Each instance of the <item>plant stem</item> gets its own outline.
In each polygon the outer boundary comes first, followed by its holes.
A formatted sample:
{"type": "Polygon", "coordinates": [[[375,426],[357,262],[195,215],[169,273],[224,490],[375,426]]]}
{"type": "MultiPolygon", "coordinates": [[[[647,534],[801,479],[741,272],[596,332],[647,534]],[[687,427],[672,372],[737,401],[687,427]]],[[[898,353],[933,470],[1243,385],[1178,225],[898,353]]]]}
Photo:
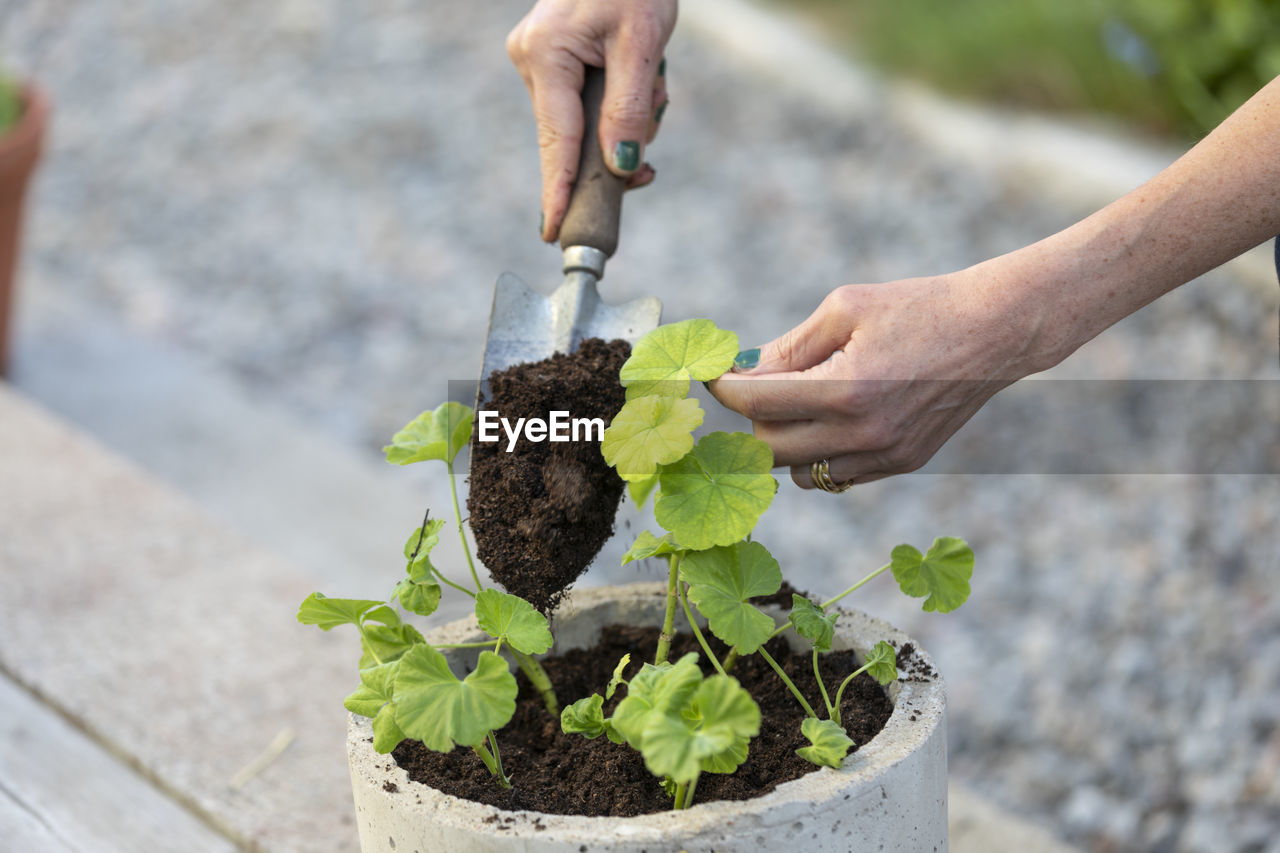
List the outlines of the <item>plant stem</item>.
{"type": "Polygon", "coordinates": [[[363,620],[355,623],[363,640],[365,648],[374,659],[379,666],[384,663],[374,650],[373,645],[369,640],[364,627],[363,620]]]}
{"type": "Polygon", "coordinates": [[[687,790],[687,783],[678,783],[676,790],[673,807],[674,810],[680,810],[684,808],[684,803],[687,790]]]}
{"type": "Polygon", "coordinates": [[[667,661],[671,643],[674,637],[674,618],[676,609],[678,581],[678,569],[680,561],[679,553],[669,555],[669,573],[666,608],[662,630],[659,639],[654,664],[658,665],[667,661]]]}
{"type": "Polygon", "coordinates": [[[554,718],[558,719],[560,715],[557,698],[553,686],[547,673],[538,660],[511,647],[512,653],[521,669],[530,682],[539,692],[548,711],[554,718]]]}
{"type": "Polygon", "coordinates": [[[484,589],[480,581],[464,530],[456,486],[456,481],[452,461],[446,463],[448,469],[451,492],[458,532],[474,583],[478,592],[484,589]]]}
{"type": "Polygon", "coordinates": [[[456,583],[447,578],[441,573],[439,569],[432,565],[431,567],[432,571],[439,580],[451,587],[458,590],[472,598],[476,598],[476,593],[467,588],[456,583]]]}
{"type": "Polygon", "coordinates": [[[731,649],[722,663],[721,668],[726,672],[731,671],[735,665],[739,657],[738,651],[736,646],[731,649]]]}
{"type": "Polygon", "coordinates": [[[695,636],[713,666],[721,676],[725,676],[726,672],[721,666],[716,656],[711,650],[700,629],[688,603],[687,596],[687,587],[680,585],[680,601],[695,636]]]}
{"type": "Polygon", "coordinates": [[[818,717],[810,705],[773,657],[769,654],[762,644],[758,651],[766,661],[774,670],[801,704],[808,716],[816,718],[818,717]]]}
{"type": "Polygon", "coordinates": [[[693,803],[693,799],[700,774],[695,776],[689,783],[686,791],[683,808],[689,808],[693,803]]]}
{"type": "Polygon", "coordinates": [[[473,748],[491,774],[495,777],[502,788],[511,788],[510,782],[502,772],[500,759],[495,757],[498,753],[496,740],[492,732],[488,732],[488,739],[493,748],[493,753],[486,749],[483,743],[477,744],[473,748]]]}
{"type": "Polygon", "coordinates": [[[867,664],[855,671],[845,678],[838,689],[835,702],[834,711],[832,718],[837,725],[841,725],[841,721],[839,717],[839,711],[842,699],[842,695],[846,687],[856,676],[869,669],[870,664],[867,664]]]}
{"type": "Polygon", "coordinates": [[[838,709],[833,707],[830,700],[820,671],[818,651],[815,647],[812,651],[812,658],[814,673],[830,718],[839,724],[838,713],[838,709]]]}
{"type": "Polygon", "coordinates": [[[491,646],[491,641],[480,641],[478,642],[452,643],[440,644],[432,644],[435,649],[458,649],[481,648],[487,648],[491,646]]]}
{"type": "Polygon", "coordinates": [[[858,589],[892,567],[892,563],[889,563],[876,570],[836,596],[820,605],[820,608],[824,610],[858,589]]]}

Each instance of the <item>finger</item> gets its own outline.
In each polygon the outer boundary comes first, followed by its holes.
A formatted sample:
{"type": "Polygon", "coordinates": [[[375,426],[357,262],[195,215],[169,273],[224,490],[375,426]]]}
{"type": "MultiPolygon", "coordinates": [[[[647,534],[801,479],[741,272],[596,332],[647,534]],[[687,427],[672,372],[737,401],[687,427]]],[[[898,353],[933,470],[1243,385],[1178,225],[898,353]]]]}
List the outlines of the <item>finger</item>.
{"type": "Polygon", "coordinates": [[[797,373],[754,375],[728,373],[706,385],[718,402],[755,422],[791,422],[815,419],[829,412],[832,402],[830,395],[832,388],[830,383],[797,373]]]}
{"type": "Polygon", "coordinates": [[[823,458],[840,458],[861,460],[865,467],[841,472],[851,476],[871,470],[891,470],[896,459],[890,452],[898,438],[869,419],[841,422],[817,420],[775,421],[758,421],[753,423],[753,431],[756,437],[768,443],[773,453],[775,467],[804,465],[823,458]]]}
{"type": "Polygon", "coordinates": [[[855,315],[851,303],[852,286],[846,286],[837,289],[827,296],[813,313],[800,324],[781,336],[761,346],[753,359],[749,357],[751,350],[744,352],[735,363],[734,372],[749,372],[753,375],[807,370],[825,362],[830,356],[847,345],[856,327],[855,315]]]}
{"type": "Polygon", "coordinates": [[[599,138],[605,161],[614,174],[625,177],[637,171],[643,162],[643,148],[648,139],[655,106],[654,93],[655,79],[661,59],[661,43],[642,32],[622,32],[606,51],[606,75],[599,130],[599,138]]]}
{"type": "MultiPolygon", "coordinates": [[[[840,457],[829,461],[829,472],[834,483],[838,486],[843,486],[849,484],[858,485],[871,482],[893,476],[895,472],[876,470],[850,476],[845,476],[837,473],[837,463],[844,458],[840,457]]],[[[819,488],[813,477],[812,464],[793,466],[790,471],[792,481],[802,489],[811,490],[819,488]]]]}
{"type": "Polygon", "coordinates": [[[582,65],[568,60],[561,62],[550,61],[537,66],[531,74],[531,97],[538,129],[542,183],[542,221],[540,227],[542,240],[554,242],[568,207],[580,157],[584,123],[581,94],[585,74],[582,65]]]}
{"type": "Polygon", "coordinates": [[[625,185],[625,189],[629,190],[641,188],[651,183],[656,176],[656,172],[650,164],[646,163],[626,180],[625,185]]]}

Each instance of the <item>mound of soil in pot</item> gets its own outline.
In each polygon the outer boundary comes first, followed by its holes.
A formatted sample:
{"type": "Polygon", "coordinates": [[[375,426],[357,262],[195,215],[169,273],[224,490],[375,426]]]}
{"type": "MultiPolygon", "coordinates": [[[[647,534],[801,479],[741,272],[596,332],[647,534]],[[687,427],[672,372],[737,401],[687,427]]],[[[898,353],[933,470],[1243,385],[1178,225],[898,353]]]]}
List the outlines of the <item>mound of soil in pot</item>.
{"type": "MultiPolygon", "coordinates": [[[[480,442],[478,428],[472,440],[468,509],[479,558],[506,590],[523,598],[544,613],[551,613],[570,584],[584,571],[613,533],[616,514],[624,483],[602,458],[598,440],[532,442],[522,437],[510,453],[505,433],[499,442],[480,442]]],[[[606,426],[625,403],[625,391],[616,378],[631,349],[625,340],[604,341],[596,338],[584,340],[577,351],[491,373],[489,399],[480,401],[482,409],[494,410],[514,426],[519,418],[548,420],[552,411],[568,412],[571,418],[601,418],[606,426]]]]}
{"type": "MultiPolygon", "coordinates": [[[[472,750],[460,747],[449,753],[434,753],[415,740],[402,742],[392,754],[411,779],[453,795],[510,810],[525,809],[557,814],[624,817],[669,810],[672,806],[659,781],[646,770],[641,753],[602,736],[593,740],[563,733],[521,673],[516,674],[521,687],[515,717],[497,734],[504,768],[513,781],[513,789],[501,790],[472,750]]],[[[748,759],[733,775],[702,773],[698,783],[695,802],[751,799],[818,768],[795,755],[795,749],[808,745],[799,728],[805,713],[772,669],[757,655],[740,658],[732,673],[760,704],[762,715],[761,735],[751,741],[748,759]]],[[[590,650],[575,650],[543,661],[563,706],[605,688],[620,657],[629,651],[633,657],[627,675],[635,674],[641,661],[654,659],[658,630],[611,625],[603,630],[599,645],[590,650]]],[[[893,710],[884,689],[864,672],[845,689],[841,708],[842,720],[856,747],[864,745],[882,729],[893,710]]],[[[793,654],[780,636],[766,646],[814,707],[823,708],[809,653],[793,654]]],[[[857,667],[852,652],[830,652],[819,659],[827,689],[833,692],[844,678],[857,667]]],[[[691,634],[680,634],[672,646],[671,659],[701,649],[691,634]]],[[[624,686],[604,705],[607,716],[625,694],[624,686]]],[[[899,650],[900,666],[908,663],[912,649],[899,650]]],[[[709,636],[713,648],[722,658],[727,649],[709,636]]],[[[707,675],[711,672],[699,653],[707,675]]]]}

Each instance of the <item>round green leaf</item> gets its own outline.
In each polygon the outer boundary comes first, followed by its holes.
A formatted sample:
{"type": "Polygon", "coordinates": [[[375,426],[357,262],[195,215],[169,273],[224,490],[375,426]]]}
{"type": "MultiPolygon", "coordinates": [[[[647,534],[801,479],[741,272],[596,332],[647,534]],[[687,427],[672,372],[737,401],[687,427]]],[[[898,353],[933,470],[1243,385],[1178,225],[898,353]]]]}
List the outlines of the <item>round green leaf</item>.
{"type": "Polygon", "coordinates": [[[388,703],[393,701],[395,677],[399,668],[399,661],[366,668],[360,671],[361,685],[344,700],[344,707],[353,713],[372,718],[388,703]]]}
{"type": "Polygon", "coordinates": [[[594,694],[582,699],[563,709],[561,716],[562,731],[568,734],[580,733],[589,739],[594,739],[605,732],[605,721],[602,710],[604,699],[600,694],[594,694]]]}
{"type": "Polygon", "coordinates": [[[605,461],[616,469],[619,476],[626,481],[645,481],[652,477],[658,466],[673,462],[688,453],[693,447],[692,433],[703,421],[704,413],[695,399],[657,396],[646,396],[628,400],[605,431],[601,447],[605,461]]]}
{"type": "Polygon", "coordinates": [[[658,484],[658,474],[656,473],[647,478],[640,480],[635,480],[627,482],[627,490],[632,500],[638,508],[643,507],[647,500],[658,484]]]}
{"type": "Polygon", "coordinates": [[[795,750],[799,756],[814,764],[839,769],[845,756],[854,743],[840,726],[831,720],[822,720],[812,717],[806,717],[801,725],[802,733],[812,745],[795,750]]]}
{"type": "Polygon", "coordinates": [[[789,615],[789,620],[799,634],[811,643],[814,649],[821,652],[830,650],[834,632],[834,627],[838,614],[834,612],[828,613],[824,611],[817,605],[800,595],[793,594],[793,608],[789,615]]]}
{"type": "Polygon", "coordinates": [[[964,540],[952,537],[944,537],[936,539],[923,557],[917,549],[907,544],[896,546],[891,553],[892,572],[904,593],[913,597],[927,596],[921,607],[925,611],[950,612],[961,606],[969,595],[974,562],[973,552],[964,540]]]}
{"type": "Polygon", "coordinates": [[[502,656],[489,651],[480,652],[476,669],[462,680],[456,679],[442,653],[427,645],[419,644],[401,658],[395,685],[395,722],[406,736],[419,740],[431,750],[448,753],[456,745],[475,746],[484,740],[488,732],[503,727],[514,714],[517,683],[502,656]]]}
{"type": "Polygon", "coordinates": [[[363,669],[377,665],[379,662],[388,663],[398,659],[413,647],[426,642],[420,632],[409,624],[385,625],[373,625],[365,624],[361,638],[362,655],[359,666],[363,669]]]}
{"type": "Polygon", "coordinates": [[[880,641],[868,652],[863,661],[868,673],[882,685],[887,685],[898,678],[896,667],[896,652],[893,646],[886,641],[880,641]]]}
{"type": "Polygon", "coordinates": [[[674,534],[678,542],[687,549],[700,550],[741,540],[753,529],[760,515],[771,504],[778,482],[769,474],[773,461],[772,452],[766,443],[744,433],[713,432],[700,439],[690,454],[660,470],[660,493],[655,505],[655,516],[659,524],[674,534]]]}
{"type": "Polygon", "coordinates": [[[732,545],[692,552],[685,556],[680,565],[681,578],[689,585],[688,596],[707,620],[712,633],[730,646],[736,646],[742,654],[753,654],[768,639],[775,629],[774,620],[747,601],[751,598],[773,594],[780,588],[782,577],[778,563],[759,542],[739,542],[732,545]]]}
{"type": "Polygon", "coordinates": [[[428,616],[435,612],[440,603],[442,591],[438,583],[428,574],[425,579],[418,581],[407,578],[400,581],[395,588],[395,594],[401,605],[408,611],[423,616],[428,616]]]}
{"type": "Polygon", "coordinates": [[[458,453],[470,439],[474,416],[473,408],[457,402],[445,402],[435,409],[421,414],[393,436],[392,443],[383,448],[387,461],[394,464],[405,465],[419,461],[438,460],[451,464],[458,453]]]}
{"type": "Polygon", "coordinates": [[[528,654],[540,654],[546,652],[553,643],[547,619],[530,604],[517,596],[487,588],[476,596],[475,613],[480,628],[493,637],[502,639],[518,651],[528,654]]]}
{"type": "Polygon", "coordinates": [[[653,395],[683,397],[687,395],[691,378],[706,381],[717,378],[731,367],[739,349],[738,337],[732,332],[718,329],[709,319],[693,319],[662,326],[641,338],[620,370],[620,380],[627,390],[627,399],[653,395]]]}
{"type": "Polygon", "coordinates": [[[627,696],[620,701],[611,718],[615,729],[633,748],[642,749],[644,732],[650,715],[679,714],[686,706],[702,679],[702,674],[696,662],[699,655],[690,652],[674,663],[667,662],[659,666],[646,663],[628,684],[627,696]]]}
{"type": "Polygon", "coordinates": [[[424,528],[420,527],[414,530],[407,539],[404,548],[404,558],[411,560],[410,571],[414,566],[429,565],[428,556],[439,541],[439,534],[445,523],[443,519],[434,519],[428,521],[424,528]]]}
{"type": "Polygon", "coordinates": [[[759,733],[760,711],[754,700],[732,677],[716,675],[701,682],[691,697],[688,707],[678,714],[651,713],[646,720],[641,750],[648,768],[654,775],[669,776],[681,783],[687,783],[705,769],[717,768],[711,772],[732,772],[747,754],[742,744],[759,733]]]}
{"type": "Polygon", "coordinates": [[[389,754],[401,741],[405,740],[405,735],[396,722],[394,703],[389,703],[383,707],[373,719],[372,728],[374,735],[373,744],[375,751],[380,754],[389,754]]]}

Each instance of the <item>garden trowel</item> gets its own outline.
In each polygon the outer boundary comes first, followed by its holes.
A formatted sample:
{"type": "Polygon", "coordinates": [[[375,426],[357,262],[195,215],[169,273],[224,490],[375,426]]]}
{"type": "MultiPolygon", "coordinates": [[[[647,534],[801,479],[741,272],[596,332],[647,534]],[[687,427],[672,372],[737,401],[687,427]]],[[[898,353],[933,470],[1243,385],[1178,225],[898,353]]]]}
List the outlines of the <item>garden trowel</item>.
{"type": "Polygon", "coordinates": [[[577,178],[560,234],[565,280],[548,298],[509,272],[503,273],[496,282],[477,398],[489,398],[488,378],[493,372],[521,363],[539,361],[554,354],[573,352],[585,338],[625,339],[634,344],[638,338],[659,326],[662,305],[657,297],[642,297],[619,305],[602,302],[596,287],[603,275],[606,261],[617,247],[624,180],[612,174],[605,165],[597,134],[604,83],[604,71],[587,67],[583,89],[584,131],[577,178]]]}

